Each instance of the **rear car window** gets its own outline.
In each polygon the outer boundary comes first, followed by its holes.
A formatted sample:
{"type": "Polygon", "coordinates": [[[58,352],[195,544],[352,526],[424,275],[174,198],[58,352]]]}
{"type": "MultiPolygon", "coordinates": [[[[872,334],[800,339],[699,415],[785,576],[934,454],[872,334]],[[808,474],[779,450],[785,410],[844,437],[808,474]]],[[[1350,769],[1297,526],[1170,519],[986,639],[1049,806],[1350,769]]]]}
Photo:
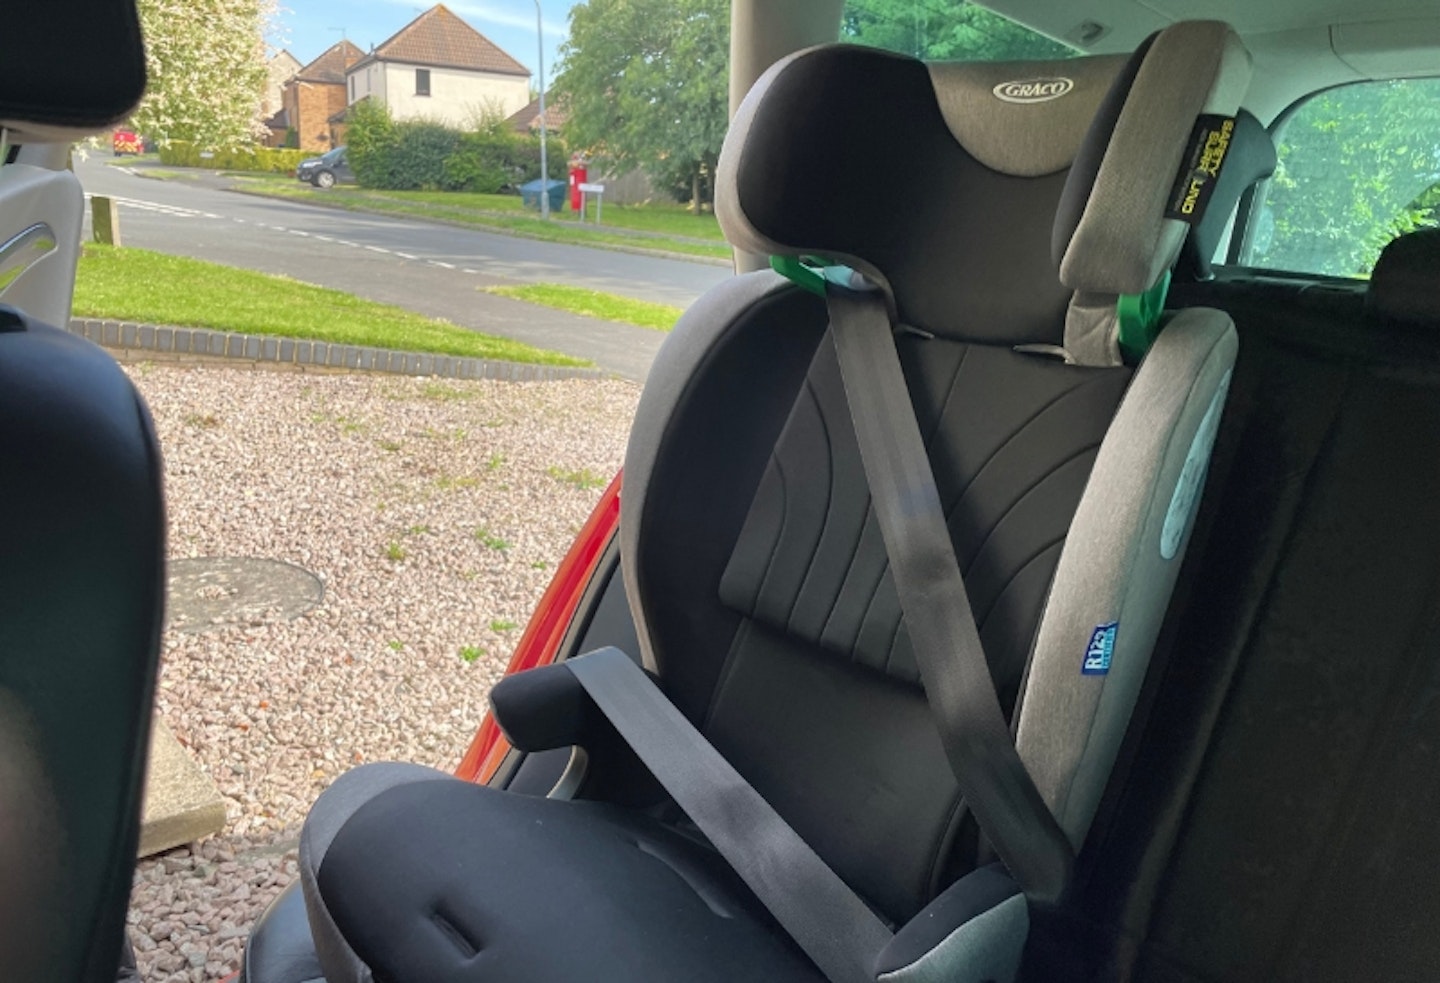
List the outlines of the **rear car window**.
{"type": "Polygon", "coordinates": [[[1338,277],[1367,278],[1384,246],[1398,235],[1423,227],[1440,225],[1440,78],[1355,83],[1314,95],[1289,113],[1275,130],[1279,162],[1275,175],[1258,191],[1239,260],[1247,266],[1338,277]]]}
{"type": "Polygon", "coordinates": [[[846,0],[842,16],[840,40],[872,46],[932,61],[994,61],[1065,58],[1075,55],[1078,51],[973,3],[948,0],[846,0]]]}

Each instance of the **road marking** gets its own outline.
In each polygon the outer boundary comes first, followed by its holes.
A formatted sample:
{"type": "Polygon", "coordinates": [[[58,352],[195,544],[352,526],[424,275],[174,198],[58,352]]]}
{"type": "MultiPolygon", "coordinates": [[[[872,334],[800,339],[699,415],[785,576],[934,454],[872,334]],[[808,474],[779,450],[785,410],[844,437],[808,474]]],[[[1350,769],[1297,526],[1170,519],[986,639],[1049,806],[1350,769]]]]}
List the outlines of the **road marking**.
{"type": "MultiPolygon", "coordinates": [[[[406,261],[417,261],[421,258],[413,254],[391,250],[386,248],[280,226],[231,216],[232,223],[251,225],[255,227],[333,243],[350,248],[360,248],[384,255],[393,255],[406,261]]],[[[201,210],[156,202],[119,196],[111,196],[112,200],[125,207],[180,218],[196,218],[223,219],[223,216],[201,210]]],[[[457,270],[456,265],[445,261],[426,259],[425,264],[448,270],[457,270]]],[[[464,268],[459,271],[469,275],[480,275],[482,271],[471,268],[464,268]]],[[[87,199],[94,196],[86,194],[87,199]]]]}
{"type": "MultiPolygon", "coordinates": [[[[109,196],[117,203],[123,206],[143,211],[149,211],[174,217],[187,218],[205,217],[210,218],[219,218],[220,216],[199,210],[119,196],[109,196]]],[[[87,199],[94,196],[86,194],[87,199]]]]}

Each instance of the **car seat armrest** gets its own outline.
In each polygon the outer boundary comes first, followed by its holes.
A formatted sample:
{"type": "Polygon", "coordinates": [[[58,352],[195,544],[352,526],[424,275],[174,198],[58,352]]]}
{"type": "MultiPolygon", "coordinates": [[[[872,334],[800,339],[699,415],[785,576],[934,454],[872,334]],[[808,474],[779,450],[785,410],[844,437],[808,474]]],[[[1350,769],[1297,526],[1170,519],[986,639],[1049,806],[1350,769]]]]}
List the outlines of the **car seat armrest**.
{"type": "Polygon", "coordinates": [[[1028,932],[1028,904],[1018,885],[999,862],[971,872],[948,888],[898,930],[876,959],[875,974],[879,983],[901,983],[932,979],[961,980],[1012,979],[1018,967],[1028,932]]]}
{"type": "Polygon", "coordinates": [[[561,662],[528,670],[505,677],[492,690],[490,700],[496,721],[512,745],[521,751],[534,752],[569,746],[592,747],[613,732],[613,728],[574,675],[561,662]]]}

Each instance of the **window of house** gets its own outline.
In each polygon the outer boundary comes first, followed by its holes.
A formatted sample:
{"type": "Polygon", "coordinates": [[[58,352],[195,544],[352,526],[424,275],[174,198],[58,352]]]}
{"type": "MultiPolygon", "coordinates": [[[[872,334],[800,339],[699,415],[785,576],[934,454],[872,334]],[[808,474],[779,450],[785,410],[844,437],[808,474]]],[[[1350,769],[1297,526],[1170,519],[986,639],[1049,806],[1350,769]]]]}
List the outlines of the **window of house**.
{"type": "Polygon", "coordinates": [[[1247,266],[1341,277],[1367,277],[1384,246],[1398,235],[1421,227],[1440,226],[1440,78],[1356,83],[1316,94],[1285,115],[1275,132],[1279,161],[1276,174],[1257,191],[1239,261],[1247,266]]]}
{"type": "Polygon", "coordinates": [[[356,82],[353,76],[349,78],[349,96],[351,101],[353,102],[355,98],[356,88],[356,82]]]}
{"type": "Polygon", "coordinates": [[[1078,54],[1075,50],[973,3],[929,0],[846,0],[842,15],[840,39],[884,49],[932,61],[992,61],[1065,58],[1078,54]]]}
{"type": "Polygon", "coordinates": [[[431,85],[430,70],[426,69],[415,69],[415,94],[418,96],[431,96],[431,85]]]}

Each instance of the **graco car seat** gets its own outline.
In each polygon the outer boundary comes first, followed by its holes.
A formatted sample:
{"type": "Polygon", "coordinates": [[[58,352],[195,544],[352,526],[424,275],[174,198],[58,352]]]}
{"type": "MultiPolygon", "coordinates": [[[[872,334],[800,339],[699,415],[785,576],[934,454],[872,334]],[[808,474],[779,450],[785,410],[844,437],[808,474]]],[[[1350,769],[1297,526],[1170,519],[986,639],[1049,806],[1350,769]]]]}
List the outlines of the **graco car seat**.
{"type": "Polygon", "coordinates": [[[1059,900],[1122,738],[1184,547],[1237,345],[1227,317],[1199,309],[1163,321],[1155,314],[1188,225],[1203,213],[1248,76],[1248,56],[1228,26],[1210,22],[1173,25],[1132,55],[1043,63],[931,65],[860,47],[826,46],[785,58],[759,81],[736,115],[719,168],[717,209],[732,244],[773,257],[782,272],[739,276],[706,295],[677,324],[649,376],[627,453],[620,534],[623,571],[642,651],[605,650],[507,679],[492,694],[498,721],[522,751],[576,745],[575,799],[530,797],[469,784],[414,765],[370,765],[345,775],[318,800],[301,837],[301,884],[326,980],[1001,980],[1014,976],[1033,906],[1059,900]]]}

